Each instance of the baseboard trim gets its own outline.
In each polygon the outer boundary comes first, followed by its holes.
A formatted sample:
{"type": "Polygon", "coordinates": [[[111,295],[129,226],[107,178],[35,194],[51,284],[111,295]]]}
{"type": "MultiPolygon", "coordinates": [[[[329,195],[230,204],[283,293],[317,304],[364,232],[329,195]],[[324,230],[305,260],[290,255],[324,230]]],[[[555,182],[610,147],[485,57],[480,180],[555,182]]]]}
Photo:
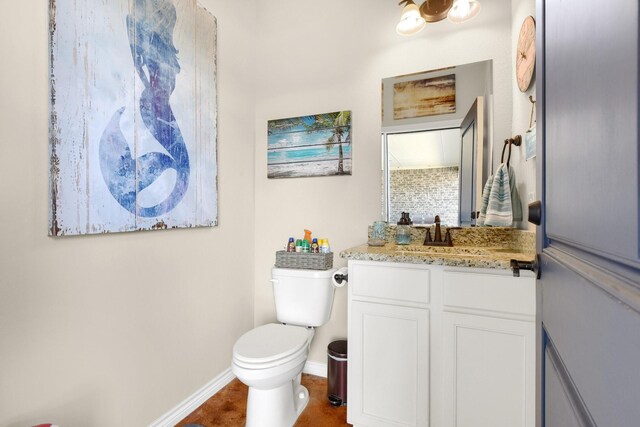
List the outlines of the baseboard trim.
{"type": "Polygon", "coordinates": [[[231,371],[231,367],[227,369],[182,402],[165,414],[149,425],[149,427],[172,427],[181,421],[224,387],[232,381],[235,377],[231,371]]]}
{"type": "MultiPolygon", "coordinates": [[[[149,427],[173,427],[194,411],[201,405],[233,380],[235,377],[231,371],[231,367],[226,370],[168,412],[149,425],[149,427]]],[[[327,377],[327,364],[318,362],[307,361],[303,369],[304,373],[325,378],[327,377]]]]}
{"type": "Polygon", "coordinates": [[[327,378],[327,364],[325,363],[315,362],[311,361],[307,361],[303,369],[303,373],[317,376],[327,378]]]}

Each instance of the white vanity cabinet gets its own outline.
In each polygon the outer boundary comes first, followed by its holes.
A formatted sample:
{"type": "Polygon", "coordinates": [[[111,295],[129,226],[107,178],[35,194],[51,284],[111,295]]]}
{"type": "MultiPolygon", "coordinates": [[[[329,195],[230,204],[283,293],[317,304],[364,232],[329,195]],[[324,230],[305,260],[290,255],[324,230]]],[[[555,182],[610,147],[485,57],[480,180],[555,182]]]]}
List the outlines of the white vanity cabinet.
{"type": "Polygon", "coordinates": [[[382,263],[364,263],[349,261],[349,321],[348,344],[348,422],[356,426],[427,426],[429,421],[429,403],[430,341],[430,315],[428,307],[430,296],[430,282],[431,270],[420,265],[404,266],[400,264],[382,263]]]}
{"type": "Polygon", "coordinates": [[[356,426],[509,427],[534,427],[535,421],[535,279],[529,272],[522,272],[522,277],[514,278],[510,271],[385,262],[349,260],[348,422],[356,426]]]}
{"type": "Polygon", "coordinates": [[[535,278],[531,276],[515,278],[508,272],[500,274],[492,270],[482,272],[448,271],[443,272],[443,292],[442,335],[444,414],[443,427],[475,427],[482,426],[501,427],[535,427],[535,278]]]}

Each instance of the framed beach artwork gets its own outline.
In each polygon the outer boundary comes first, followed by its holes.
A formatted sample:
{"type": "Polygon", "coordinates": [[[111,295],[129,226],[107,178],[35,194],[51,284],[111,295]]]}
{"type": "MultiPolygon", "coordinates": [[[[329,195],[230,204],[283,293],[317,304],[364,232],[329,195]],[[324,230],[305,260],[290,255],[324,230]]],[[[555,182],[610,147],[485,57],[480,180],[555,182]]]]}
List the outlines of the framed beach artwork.
{"type": "Polygon", "coordinates": [[[274,120],[268,121],[268,145],[267,166],[268,178],[287,178],[344,175],[351,175],[351,111],[340,111],[328,113],[274,120]]]}
{"type": "Polygon", "coordinates": [[[50,126],[49,130],[50,182],[49,234],[55,236],[217,225],[216,84],[216,18],[193,0],[49,0],[50,16],[50,126]]]}
{"type": "Polygon", "coordinates": [[[395,83],[393,93],[393,114],[394,120],[436,115],[454,113],[456,112],[456,97],[455,74],[451,74],[445,76],[395,83]]]}

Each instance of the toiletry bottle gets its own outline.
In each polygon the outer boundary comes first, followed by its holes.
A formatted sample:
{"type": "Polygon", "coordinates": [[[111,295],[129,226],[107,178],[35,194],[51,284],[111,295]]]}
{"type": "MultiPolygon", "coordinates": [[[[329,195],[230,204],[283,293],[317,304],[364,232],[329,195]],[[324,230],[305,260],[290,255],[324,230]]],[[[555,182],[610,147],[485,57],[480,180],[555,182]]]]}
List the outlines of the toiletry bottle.
{"type": "Polygon", "coordinates": [[[376,245],[380,245],[385,243],[386,239],[387,227],[387,223],[384,221],[374,221],[372,229],[370,239],[370,244],[376,245]]]}
{"type": "Polygon", "coordinates": [[[289,252],[295,252],[295,242],[293,237],[290,237],[288,241],[286,251],[289,252]]]}
{"type": "Polygon", "coordinates": [[[295,252],[302,252],[302,240],[298,239],[295,244],[295,252]]]}
{"type": "Polygon", "coordinates": [[[316,238],[314,238],[311,245],[311,252],[314,253],[319,253],[319,248],[318,239],[316,238]]]}
{"type": "Polygon", "coordinates": [[[322,241],[320,253],[330,253],[330,249],[328,241],[328,239],[323,239],[322,241]]]}
{"type": "Polygon", "coordinates": [[[302,241],[302,245],[303,249],[302,252],[306,253],[310,253],[311,251],[311,245],[308,241],[304,240],[302,241]]]}
{"type": "Polygon", "coordinates": [[[408,213],[402,211],[401,217],[397,224],[396,231],[396,244],[401,245],[406,245],[410,243],[411,239],[411,225],[410,227],[411,222],[408,213]]]}
{"type": "Polygon", "coordinates": [[[311,238],[312,232],[309,230],[306,229],[304,230],[305,234],[303,240],[308,242],[309,244],[309,246],[312,242],[312,236],[311,238]]]}

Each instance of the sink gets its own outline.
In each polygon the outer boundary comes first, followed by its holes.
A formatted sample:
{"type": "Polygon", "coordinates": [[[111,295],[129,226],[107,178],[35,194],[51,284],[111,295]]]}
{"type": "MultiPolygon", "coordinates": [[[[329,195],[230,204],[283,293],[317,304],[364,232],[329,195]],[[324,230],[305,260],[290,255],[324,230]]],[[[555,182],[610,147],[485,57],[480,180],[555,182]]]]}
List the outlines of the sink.
{"type": "Polygon", "coordinates": [[[406,254],[425,255],[490,255],[492,252],[489,248],[453,246],[454,247],[442,246],[405,245],[396,245],[395,251],[406,254]]]}
{"type": "Polygon", "coordinates": [[[524,254],[525,252],[523,250],[510,248],[495,248],[491,249],[491,252],[498,253],[507,253],[520,254],[524,254]]]}
{"type": "Polygon", "coordinates": [[[454,246],[450,247],[444,246],[403,245],[395,245],[395,252],[404,255],[423,255],[427,256],[431,255],[438,256],[448,255],[455,256],[489,256],[499,254],[505,254],[522,255],[526,253],[520,249],[501,247],[482,247],[460,246],[454,246]]]}

